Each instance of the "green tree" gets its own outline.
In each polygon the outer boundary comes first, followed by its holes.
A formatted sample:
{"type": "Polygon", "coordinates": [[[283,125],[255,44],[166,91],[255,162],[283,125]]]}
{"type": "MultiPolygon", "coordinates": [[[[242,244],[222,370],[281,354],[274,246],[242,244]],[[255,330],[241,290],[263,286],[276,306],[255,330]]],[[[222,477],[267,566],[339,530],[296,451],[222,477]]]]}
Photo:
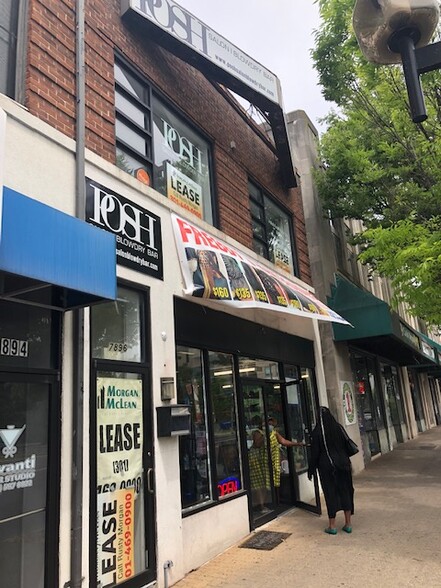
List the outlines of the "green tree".
{"type": "Polygon", "coordinates": [[[327,117],[328,128],[321,141],[322,170],[316,176],[324,208],[334,217],[344,217],[362,220],[366,230],[354,238],[362,246],[361,261],[392,280],[397,299],[406,302],[413,313],[434,325],[441,325],[441,297],[438,292],[441,282],[441,77],[439,71],[425,75],[423,81],[429,119],[424,123],[416,125],[412,122],[401,66],[377,67],[366,62],[359,51],[352,29],[353,0],[319,0],[322,23],[316,34],[316,43],[313,56],[325,97],[338,105],[338,112],[327,117]]]}

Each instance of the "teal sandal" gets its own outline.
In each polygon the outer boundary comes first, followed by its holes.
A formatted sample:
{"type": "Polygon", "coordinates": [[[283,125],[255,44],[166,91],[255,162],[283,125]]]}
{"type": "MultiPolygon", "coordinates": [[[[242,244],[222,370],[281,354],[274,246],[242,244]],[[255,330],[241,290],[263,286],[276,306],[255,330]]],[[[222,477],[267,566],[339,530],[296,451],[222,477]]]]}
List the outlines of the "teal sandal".
{"type": "Polygon", "coordinates": [[[324,532],[331,535],[335,535],[337,534],[337,530],[336,528],[332,528],[328,527],[329,528],[324,529],[324,532]]]}
{"type": "Polygon", "coordinates": [[[346,525],[342,527],[342,530],[347,533],[349,534],[352,533],[352,528],[353,527],[349,526],[346,525]]]}

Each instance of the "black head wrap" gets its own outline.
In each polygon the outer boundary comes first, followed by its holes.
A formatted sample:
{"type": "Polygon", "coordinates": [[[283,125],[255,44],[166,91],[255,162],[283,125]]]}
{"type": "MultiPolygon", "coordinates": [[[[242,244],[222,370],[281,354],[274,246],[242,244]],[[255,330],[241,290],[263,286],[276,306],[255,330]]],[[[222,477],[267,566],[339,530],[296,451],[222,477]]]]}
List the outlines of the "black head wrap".
{"type": "Polygon", "coordinates": [[[327,444],[333,446],[338,445],[342,435],[341,427],[330,411],[328,407],[320,406],[320,417],[322,421],[327,444]]]}

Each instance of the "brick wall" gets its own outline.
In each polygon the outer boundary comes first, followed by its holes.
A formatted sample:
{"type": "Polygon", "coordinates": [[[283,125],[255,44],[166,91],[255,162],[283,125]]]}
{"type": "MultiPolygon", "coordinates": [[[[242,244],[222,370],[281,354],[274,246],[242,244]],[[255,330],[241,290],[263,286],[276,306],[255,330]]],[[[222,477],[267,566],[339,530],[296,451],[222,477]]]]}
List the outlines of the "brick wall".
{"type": "MultiPolygon", "coordinates": [[[[283,206],[292,210],[301,278],[310,283],[309,263],[301,198],[297,189],[287,190],[282,185],[278,161],[272,149],[253,126],[246,123],[222,92],[195,69],[167,52],[148,39],[131,32],[120,19],[120,0],[86,0],[86,146],[110,162],[115,162],[114,111],[114,82],[113,75],[114,53],[116,49],[135,66],[166,98],[179,111],[206,135],[212,143],[215,163],[215,187],[218,197],[219,228],[251,249],[252,242],[247,183],[249,175],[276,198],[283,206]]],[[[26,104],[30,111],[70,137],[75,138],[75,0],[30,0],[30,10],[26,104]]]]}

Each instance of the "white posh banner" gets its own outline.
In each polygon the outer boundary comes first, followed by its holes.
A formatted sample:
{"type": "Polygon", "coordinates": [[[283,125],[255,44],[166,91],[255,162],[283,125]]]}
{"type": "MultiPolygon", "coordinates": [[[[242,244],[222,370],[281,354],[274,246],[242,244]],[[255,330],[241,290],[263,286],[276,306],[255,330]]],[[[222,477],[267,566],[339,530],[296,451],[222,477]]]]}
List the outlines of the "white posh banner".
{"type": "Polygon", "coordinates": [[[279,85],[277,77],[271,72],[226,39],[214,31],[195,16],[172,0],[122,0],[121,4],[123,16],[129,9],[134,11],[163,30],[173,37],[191,48],[200,55],[242,82],[255,91],[269,99],[280,106],[279,85]]]}
{"type": "Polygon", "coordinates": [[[285,277],[269,269],[184,219],[172,213],[172,221],[177,248],[185,284],[185,293],[191,296],[220,301],[242,307],[260,307],[297,315],[345,324],[349,324],[346,320],[329,308],[287,276],[285,277]]]}

